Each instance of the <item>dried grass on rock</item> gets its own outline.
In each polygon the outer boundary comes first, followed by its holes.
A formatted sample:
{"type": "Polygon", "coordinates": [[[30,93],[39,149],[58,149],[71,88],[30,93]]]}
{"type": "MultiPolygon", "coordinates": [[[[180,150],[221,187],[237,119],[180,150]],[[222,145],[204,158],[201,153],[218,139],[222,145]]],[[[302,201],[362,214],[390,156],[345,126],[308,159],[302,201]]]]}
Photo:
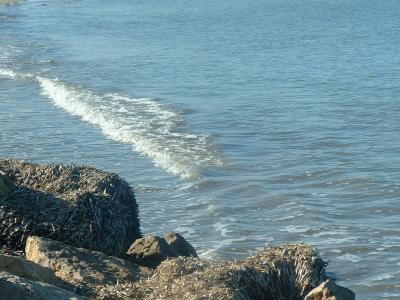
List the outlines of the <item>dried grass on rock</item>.
{"type": "Polygon", "coordinates": [[[286,244],[278,247],[270,247],[247,259],[240,261],[216,262],[205,262],[195,258],[179,258],[166,260],[159,266],[151,277],[136,283],[128,283],[105,287],[99,290],[99,299],[136,299],[153,300],[157,299],[196,300],[204,299],[271,300],[303,300],[306,294],[326,279],[325,272],[326,263],[322,260],[314,249],[304,244],[286,244]]]}
{"type": "Polygon", "coordinates": [[[94,250],[101,251],[110,255],[119,255],[125,252],[133,241],[141,236],[138,214],[138,207],[132,190],[128,183],[116,174],[105,172],[89,167],[59,164],[41,165],[15,160],[9,160],[1,159],[0,164],[0,169],[17,184],[17,188],[10,197],[0,198],[0,243],[4,244],[13,249],[24,249],[26,238],[31,235],[46,237],[74,246],[94,250]]]}

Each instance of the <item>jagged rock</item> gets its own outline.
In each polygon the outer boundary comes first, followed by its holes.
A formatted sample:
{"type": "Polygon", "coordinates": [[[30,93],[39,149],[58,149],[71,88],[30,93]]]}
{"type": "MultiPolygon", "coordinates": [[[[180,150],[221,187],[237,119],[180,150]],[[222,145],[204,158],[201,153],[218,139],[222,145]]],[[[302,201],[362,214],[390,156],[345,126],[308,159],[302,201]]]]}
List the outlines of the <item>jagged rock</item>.
{"type": "Polygon", "coordinates": [[[41,282],[29,280],[6,272],[0,272],[0,300],[50,300],[48,299],[57,300],[80,300],[87,299],[71,292],[49,284],[41,282]]]}
{"type": "Polygon", "coordinates": [[[140,265],[147,266],[151,268],[155,268],[160,265],[160,263],[168,258],[172,258],[181,256],[192,257],[197,257],[197,254],[194,248],[178,233],[168,233],[162,238],[155,236],[148,236],[135,240],[133,244],[130,247],[127,253],[127,259],[134,261],[140,265]]]}
{"type": "Polygon", "coordinates": [[[348,289],[344,287],[338,285],[334,282],[332,280],[328,279],[310,292],[305,298],[305,300],[355,300],[355,293],[348,289]]]}
{"type": "Polygon", "coordinates": [[[0,159],[0,169],[18,185],[17,189],[6,199],[0,198],[0,245],[5,244],[12,249],[19,250],[24,249],[26,238],[31,235],[47,237],[76,247],[80,247],[96,251],[101,251],[109,255],[117,255],[125,254],[133,240],[141,237],[137,203],[133,192],[128,183],[116,174],[101,171],[93,168],[70,165],[41,165],[15,160],[0,159]]]}
{"type": "Polygon", "coordinates": [[[153,268],[155,268],[164,260],[171,257],[178,257],[179,255],[165,240],[159,237],[153,236],[147,236],[137,240],[132,244],[127,253],[128,257],[135,262],[141,265],[147,266],[153,268]]]}
{"type": "Polygon", "coordinates": [[[67,289],[71,287],[57,277],[55,275],[53,270],[44,267],[29,261],[21,257],[12,256],[4,255],[0,255],[0,271],[7,272],[17,276],[22,277],[29,280],[39,281],[58,286],[67,289]]]}
{"type": "Polygon", "coordinates": [[[194,257],[198,257],[196,252],[195,250],[190,243],[185,240],[180,234],[176,233],[168,233],[164,236],[164,240],[177,252],[179,256],[194,257]]]}
{"type": "Polygon", "coordinates": [[[6,197],[10,196],[13,191],[14,191],[16,187],[13,181],[7,176],[0,171],[0,197],[6,197]]]}
{"type": "Polygon", "coordinates": [[[42,266],[54,270],[56,276],[72,285],[77,286],[82,294],[91,296],[96,294],[96,287],[100,285],[115,284],[119,282],[127,282],[135,281],[146,276],[150,275],[151,271],[149,269],[141,267],[131,262],[118,258],[105,255],[104,253],[92,251],[80,248],[75,248],[49,239],[38,237],[28,237],[26,244],[26,258],[42,266]]]}

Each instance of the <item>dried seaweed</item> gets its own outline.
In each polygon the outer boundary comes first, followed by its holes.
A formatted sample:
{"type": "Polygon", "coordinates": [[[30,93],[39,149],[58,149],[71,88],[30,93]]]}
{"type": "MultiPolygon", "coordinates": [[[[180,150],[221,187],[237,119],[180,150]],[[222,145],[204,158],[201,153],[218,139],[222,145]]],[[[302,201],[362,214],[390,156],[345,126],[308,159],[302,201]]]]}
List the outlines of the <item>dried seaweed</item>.
{"type": "Polygon", "coordinates": [[[12,179],[17,185],[17,189],[8,198],[0,198],[0,244],[4,244],[11,249],[20,250],[24,249],[26,238],[30,235],[36,235],[46,237],[77,247],[100,251],[112,255],[119,255],[125,252],[133,241],[141,236],[138,214],[138,208],[133,192],[128,183],[116,174],[104,172],[90,167],[58,164],[50,165],[41,165],[15,160],[9,160],[1,159],[0,164],[0,169],[12,179]]]}
{"type": "Polygon", "coordinates": [[[240,261],[216,262],[205,262],[195,258],[179,258],[166,260],[159,266],[151,277],[140,282],[106,286],[98,291],[98,299],[142,299],[146,300],[165,299],[180,299],[184,300],[207,299],[270,300],[303,299],[308,292],[326,279],[325,272],[326,263],[322,260],[314,249],[304,244],[288,244],[278,247],[270,247],[247,259],[240,261]]]}

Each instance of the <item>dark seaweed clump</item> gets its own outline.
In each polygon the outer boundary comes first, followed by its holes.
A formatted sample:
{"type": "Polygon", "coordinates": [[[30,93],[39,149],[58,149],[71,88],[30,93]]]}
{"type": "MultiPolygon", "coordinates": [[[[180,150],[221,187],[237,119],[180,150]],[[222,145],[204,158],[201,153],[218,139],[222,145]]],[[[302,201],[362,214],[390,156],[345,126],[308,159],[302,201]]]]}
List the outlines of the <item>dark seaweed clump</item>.
{"type": "Polygon", "coordinates": [[[16,183],[17,189],[8,197],[0,199],[0,246],[16,251],[24,250],[26,238],[31,235],[46,237],[74,246],[103,252],[112,255],[119,255],[125,252],[133,241],[141,236],[137,205],[134,194],[128,183],[116,174],[105,172],[89,167],[59,164],[41,165],[15,160],[0,159],[0,169],[16,183]]]}

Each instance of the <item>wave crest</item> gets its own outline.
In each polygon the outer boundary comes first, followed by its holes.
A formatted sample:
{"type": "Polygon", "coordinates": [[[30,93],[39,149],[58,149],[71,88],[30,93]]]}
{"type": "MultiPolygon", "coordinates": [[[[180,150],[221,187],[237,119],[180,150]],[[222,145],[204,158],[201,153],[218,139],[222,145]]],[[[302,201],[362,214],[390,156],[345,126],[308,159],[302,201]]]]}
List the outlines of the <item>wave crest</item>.
{"type": "Polygon", "coordinates": [[[220,155],[213,146],[209,135],[189,133],[182,114],[173,110],[164,104],[153,99],[145,98],[135,98],[131,96],[112,93],[101,95],[85,89],[69,86],[59,81],[41,77],[36,77],[42,89],[42,94],[52,100],[54,104],[62,108],[71,114],[79,116],[85,121],[100,127],[105,135],[115,140],[132,145],[135,151],[150,158],[155,164],[170,173],[186,178],[194,178],[199,176],[199,170],[204,167],[222,165],[223,161],[220,155]]]}

